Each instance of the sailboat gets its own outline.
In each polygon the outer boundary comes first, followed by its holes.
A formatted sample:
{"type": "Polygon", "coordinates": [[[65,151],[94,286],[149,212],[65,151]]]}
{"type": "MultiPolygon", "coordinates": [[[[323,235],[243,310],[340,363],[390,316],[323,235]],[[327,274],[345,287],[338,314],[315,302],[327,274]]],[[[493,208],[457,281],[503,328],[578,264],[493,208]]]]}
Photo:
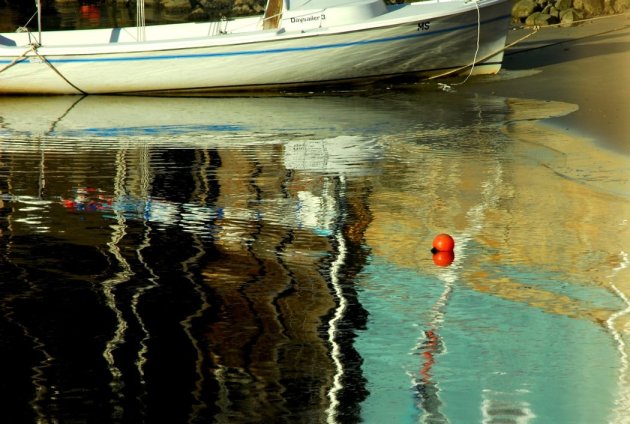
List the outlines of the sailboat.
{"type": "Polygon", "coordinates": [[[13,33],[0,33],[0,94],[160,94],[266,91],[346,86],[384,81],[405,81],[461,74],[472,75],[497,73],[501,67],[510,18],[510,2],[506,0],[436,0],[390,5],[381,0],[269,0],[264,15],[215,21],[158,25],[145,25],[143,0],[138,0],[138,21],[134,27],[49,31],[41,28],[41,18],[36,30],[23,28],[13,33]]]}

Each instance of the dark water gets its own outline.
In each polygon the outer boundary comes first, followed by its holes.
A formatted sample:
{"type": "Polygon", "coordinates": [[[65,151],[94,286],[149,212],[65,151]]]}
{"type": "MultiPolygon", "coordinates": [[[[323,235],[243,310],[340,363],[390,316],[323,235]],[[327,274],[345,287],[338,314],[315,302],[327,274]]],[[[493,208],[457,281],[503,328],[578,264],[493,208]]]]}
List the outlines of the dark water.
{"type": "Polygon", "coordinates": [[[235,98],[43,97],[0,97],[0,376],[1,422],[13,423],[397,422],[458,423],[626,423],[630,406],[628,269],[630,200],[627,177],[628,159],[597,148],[587,140],[572,138],[538,120],[573,113],[576,105],[445,92],[437,85],[421,85],[328,95],[235,98]],[[434,235],[450,232],[457,241],[453,262],[447,267],[429,252],[434,235]]]}

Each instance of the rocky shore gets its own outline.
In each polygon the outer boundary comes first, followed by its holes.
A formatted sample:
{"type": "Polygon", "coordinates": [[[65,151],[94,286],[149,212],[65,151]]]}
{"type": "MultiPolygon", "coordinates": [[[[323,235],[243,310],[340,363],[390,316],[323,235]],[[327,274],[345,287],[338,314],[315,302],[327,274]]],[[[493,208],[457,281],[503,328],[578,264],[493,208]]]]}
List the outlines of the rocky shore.
{"type": "Polygon", "coordinates": [[[608,15],[622,13],[630,10],[630,0],[516,0],[513,6],[512,11],[513,23],[528,26],[540,26],[556,24],[571,24],[576,21],[603,15],[608,15]]]}

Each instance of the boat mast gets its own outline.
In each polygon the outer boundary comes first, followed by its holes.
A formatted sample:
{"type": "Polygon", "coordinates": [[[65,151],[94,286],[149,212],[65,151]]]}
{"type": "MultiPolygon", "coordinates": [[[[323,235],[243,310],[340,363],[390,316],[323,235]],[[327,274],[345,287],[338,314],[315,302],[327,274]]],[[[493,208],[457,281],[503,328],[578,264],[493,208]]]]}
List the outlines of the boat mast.
{"type": "Polygon", "coordinates": [[[266,5],[265,12],[263,19],[263,29],[275,29],[279,27],[283,9],[283,0],[268,0],[266,5]]]}
{"type": "Polygon", "coordinates": [[[41,0],[37,0],[36,3],[37,7],[38,25],[38,44],[41,45],[42,43],[42,28],[41,11],[42,13],[41,4],[41,0]]]}
{"type": "Polygon", "coordinates": [[[146,27],[145,12],[145,4],[144,0],[137,0],[136,4],[137,8],[136,15],[137,27],[136,25],[137,31],[137,41],[142,42],[146,40],[145,25],[146,27]]]}

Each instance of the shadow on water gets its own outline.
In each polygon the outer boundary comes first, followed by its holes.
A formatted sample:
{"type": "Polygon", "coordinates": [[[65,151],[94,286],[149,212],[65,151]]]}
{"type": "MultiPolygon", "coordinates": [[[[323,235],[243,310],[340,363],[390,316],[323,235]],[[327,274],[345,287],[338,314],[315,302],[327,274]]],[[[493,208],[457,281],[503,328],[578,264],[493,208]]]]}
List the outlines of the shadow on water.
{"type": "MultiPolygon", "coordinates": [[[[460,95],[418,86],[405,92],[376,92],[363,95],[241,98],[33,97],[0,98],[0,228],[1,244],[0,325],[0,397],[14,399],[1,414],[14,422],[379,422],[384,417],[402,417],[400,421],[459,422],[457,417],[483,413],[487,420],[546,412],[544,376],[518,368],[557,354],[558,361],[574,356],[560,348],[537,351],[520,346],[511,334],[525,336],[537,348],[543,343],[532,331],[559,325],[553,336],[559,340],[578,330],[603,343],[575,360],[598,355],[613,363],[616,354],[600,323],[621,309],[619,299],[589,279],[617,265],[612,250],[599,249],[600,260],[585,260],[579,249],[595,247],[588,231],[569,250],[556,243],[544,248],[562,256],[560,263],[550,262],[524,238],[545,228],[533,229],[530,222],[545,215],[530,202],[532,194],[576,189],[570,180],[543,190],[548,169],[531,164],[554,159],[553,151],[512,140],[505,134],[505,123],[546,114],[533,104],[527,117],[514,113],[524,105],[509,99],[460,95]],[[447,228],[457,236],[456,262],[448,269],[434,266],[426,244],[433,234],[447,228]],[[535,323],[531,331],[502,320],[487,320],[489,309],[535,323]],[[511,363],[503,350],[512,343],[525,350],[511,363]],[[500,370],[513,384],[496,383],[500,370]],[[471,382],[480,379],[493,380],[481,389],[471,382]],[[473,368],[466,367],[466,354],[474,354],[473,368]],[[527,400],[517,396],[527,386],[527,400]],[[484,333],[484,345],[474,335],[484,333]]],[[[615,369],[605,368],[583,387],[615,385],[615,369]]],[[[595,405],[586,401],[593,417],[610,408],[612,393],[602,389],[595,405]]],[[[551,375],[565,383],[573,378],[564,365],[551,375]]],[[[549,416],[562,419],[572,415],[563,409],[549,416]]],[[[571,111],[560,106],[546,115],[571,111]]],[[[572,218],[573,207],[558,219],[572,218]]]]}

